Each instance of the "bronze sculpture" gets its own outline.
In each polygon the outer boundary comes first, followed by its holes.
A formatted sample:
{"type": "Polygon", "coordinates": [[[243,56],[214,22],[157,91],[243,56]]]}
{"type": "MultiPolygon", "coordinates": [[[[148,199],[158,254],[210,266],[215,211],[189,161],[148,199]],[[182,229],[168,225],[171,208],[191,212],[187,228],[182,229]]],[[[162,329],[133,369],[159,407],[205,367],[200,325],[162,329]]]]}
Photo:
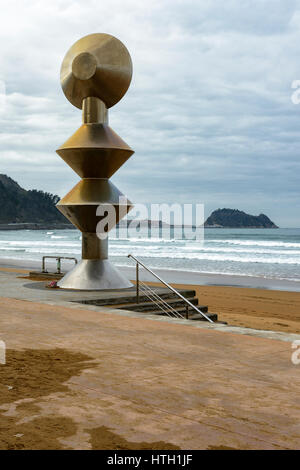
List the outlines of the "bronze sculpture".
{"type": "Polygon", "coordinates": [[[57,207],[82,233],[82,260],[57,283],[60,288],[95,290],[129,288],[132,284],[121,275],[108,259],[108,239],[105,233],[99,238],[96,233],[98,221],[102,218],[95,213],[100,206],[106,214],[106,208],[113,207],[116,215],[116,223],[129,211],[132,206],[130,201],[108,180],[126,161],[135,152],[108,126],[108,109],[117,103],[125,94],[130,84],[132,75],[132,62],[126,47],[116,38],[108,34],[97,33],[83,37],[70,48],[63,61],[61,69],[61,84],[64,94],[71,103],[82,110],[83,124],[56,152],[82,179],[68,194],[59,201],[57,207]]]}

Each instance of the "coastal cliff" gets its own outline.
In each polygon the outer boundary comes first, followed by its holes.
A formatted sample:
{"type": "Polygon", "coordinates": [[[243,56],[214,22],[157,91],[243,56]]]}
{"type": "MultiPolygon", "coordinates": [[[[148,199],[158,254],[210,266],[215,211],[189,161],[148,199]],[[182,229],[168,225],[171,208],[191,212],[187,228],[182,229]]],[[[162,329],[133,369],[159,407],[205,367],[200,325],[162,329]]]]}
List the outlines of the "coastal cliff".
{"type": "Polygon", "coordinates": [[[58,225],[58,228],[63,228],[72,227],[61,213],[56,209],[55,205],[59,200],[58,196],[38,190],[26,190],[20,187],[18,183],[6,175],[0,173],[0,229],[13,229],[12,225],[16,224],[14,228],[46,228],[58,225]]]}

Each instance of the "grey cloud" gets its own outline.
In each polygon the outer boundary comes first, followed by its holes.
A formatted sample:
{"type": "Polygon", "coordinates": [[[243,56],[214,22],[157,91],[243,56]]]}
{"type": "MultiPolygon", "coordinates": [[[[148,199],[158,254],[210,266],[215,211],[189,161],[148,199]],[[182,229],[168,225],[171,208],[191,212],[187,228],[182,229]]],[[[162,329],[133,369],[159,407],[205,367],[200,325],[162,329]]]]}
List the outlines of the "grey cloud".
{"type": "Polygon", "coordinates": [[[68,47],[81,36],[92,32],[103,31],[116,35],[126,44],[132,55],[134,66],[134,77],[127,95],[110,112],[111,127],[137,151],[112,179],[135,202],[155,201],[204,202],[208,211],[223,206],[235,207],[255,213],[265,212],[282,225],[299,225],[299,198],[300,142],[299,129],[300,107],[291,103],[291,81],[300,78],[300,2],[281,0],[222,0],[185,1],[169,0],[147,3],[136,0],[102,0],[37,2],[32,0],[22,3],[11,0],[2,13],[0,39],[5,46],[0,56],[0,78],[5,80],[8,94],[5,112],[0,112],[0,134],[1,172],[9,174],[26,188],[37,187],[63,196],[79,179],[54,152],[80,125],[81,113],[67,102],[60,88],[59,73],[61,61],[68,47]]]}

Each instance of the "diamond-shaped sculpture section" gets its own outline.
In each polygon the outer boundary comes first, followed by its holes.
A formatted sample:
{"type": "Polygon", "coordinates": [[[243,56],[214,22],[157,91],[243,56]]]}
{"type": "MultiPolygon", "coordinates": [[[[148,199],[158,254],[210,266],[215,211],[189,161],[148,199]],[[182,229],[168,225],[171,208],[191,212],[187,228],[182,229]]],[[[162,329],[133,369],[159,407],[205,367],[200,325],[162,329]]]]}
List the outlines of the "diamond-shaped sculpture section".
{"type": "MultiPolygon", "coordinates": [[[[108,261],[108,237],[99,235],[99,223],[107,213],[109,207],[114,209],[114,223],[118,223],[128,212],[132,206],[131,202],[108,180],[129,158],[135,152],[108,126],[108,109],[117,103],[125,94],[130,84],[132,75],[132,64],[130,55],[125,46],[116,38],[108,34],[96,33],[82,38],[71,47],[64,58],[61,69],[61,86],[66,97],[74,106],[82,109],[82,125],[56,152],[82,179],[68,194],[59,201],[57,207],[82,233],[82,260],[57,283],[59,287],[68,289],[93,290],[130,288],[132,284],[108,261]]],[[[104,236],[113,226],[109,224],[102,229],[104,236]]]]}

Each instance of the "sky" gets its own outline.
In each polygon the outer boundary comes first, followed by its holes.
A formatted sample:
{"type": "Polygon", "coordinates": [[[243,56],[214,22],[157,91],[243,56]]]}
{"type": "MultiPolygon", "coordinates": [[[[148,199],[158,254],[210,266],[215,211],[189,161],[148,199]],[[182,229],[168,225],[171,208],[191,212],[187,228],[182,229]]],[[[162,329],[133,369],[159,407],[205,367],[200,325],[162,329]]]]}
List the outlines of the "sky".
{"type": "Polygon", "coordinates": [[[4,100],[0,98],[0,173],[8,174],[26,189],[39,189],[63,196],[80,180],[54,151],[81,125],[81,112],[67,101],[60,87],[59,72],[64,55],[74,42],[87,34],[102,32],[114,35],[126,45],[133,60],[133,77],[129,90],[120,102],[110,109],[110,125],[136,152],[112,178],[113,183],[135,203],[203,203],[207,217],[212,210],[225,207],[239,209],[254,214],[265,213],[280,227],[300,227],[300,105],[292,87],[293,82],[300,79],[300,0],[152,0],[148,2],[137,0],[39,0],[0,0],[1,11],[0,24],[0,79],[6,91],[4,100]]]}

